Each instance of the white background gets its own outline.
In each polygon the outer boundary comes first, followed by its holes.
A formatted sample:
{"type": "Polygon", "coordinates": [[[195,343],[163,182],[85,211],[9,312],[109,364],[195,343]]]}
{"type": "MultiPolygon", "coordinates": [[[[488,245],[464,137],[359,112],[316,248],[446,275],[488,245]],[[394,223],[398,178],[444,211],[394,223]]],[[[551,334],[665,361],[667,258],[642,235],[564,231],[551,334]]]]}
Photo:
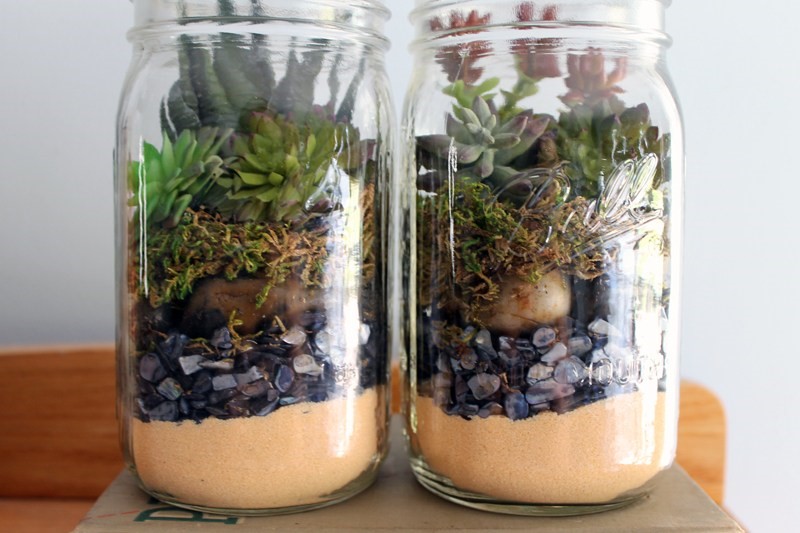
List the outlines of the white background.
{"type": "MultiPolygon", "coordinates": [[[[668,29],[675,41],[668,58],[682,104],[687,131],[688,160],[683,375],[713,388],[723,399],[729,418],[727,506],[749,529],[766,532],[795,530],[800,475],[800,388],[796,368],[800,363],[800,274],[798,270],[798,200],[800,196],[800,48],[797,38],[800,3],[780,0],[677,1],[668,12],[668,29]]],[[[112,151],[117,100],[131,51],[124,35],[132,20],[132,5],[122,0],[41,0],[30,2],[3,0],[0,16],[0,345],[111,341],[114,333],[113,280],[112,151]]],[[[387,60],[399,107],[412,63],[406,49],[411,34],[407,18],[412,2],[389,0],[395,14],[387,32],[395,45],[387,60]]]]}

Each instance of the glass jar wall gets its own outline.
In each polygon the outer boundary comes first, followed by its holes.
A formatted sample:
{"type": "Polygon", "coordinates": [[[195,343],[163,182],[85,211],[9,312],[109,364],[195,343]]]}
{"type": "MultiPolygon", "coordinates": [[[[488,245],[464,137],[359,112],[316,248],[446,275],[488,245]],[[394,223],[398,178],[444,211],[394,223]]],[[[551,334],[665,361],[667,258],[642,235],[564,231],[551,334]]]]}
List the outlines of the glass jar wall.
{"type": "Polygon", "coordinates": [[[405,112],[407,243],[406,404],[412,465],[419,482],[436,494],[466,506],[517,514],[579,514],[621,506],[646,493],[656,476],[671,464],[676,446],[683,158],[681,120],[663,59],[668,37],[662,32],[666,1],[628,0],[535,2],[500,0],[459,1],[419,0],[412,17],[416,25],[415,68],[405,112]]]}
{"type": "Polygon", "coordinates": [[[386,242],[393,114],[383,62],[387,43],[381,31],[388,12],[378,0],[293,2],[281,0],[135,0],[134,57],[121,99],[116,156],[119,411],[126,462],[144,490],[166,502],[190,508],[240,514],[265,514],[298,511],[342,501],[369,486],[385,453],[387,414],[386,242]]]}

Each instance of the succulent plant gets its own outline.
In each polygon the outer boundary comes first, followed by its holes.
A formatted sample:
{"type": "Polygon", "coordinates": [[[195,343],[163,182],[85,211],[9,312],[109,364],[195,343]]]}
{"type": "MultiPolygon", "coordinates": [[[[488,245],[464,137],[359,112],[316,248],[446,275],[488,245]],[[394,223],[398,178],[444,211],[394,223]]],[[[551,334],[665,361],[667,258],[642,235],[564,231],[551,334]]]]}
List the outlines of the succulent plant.
{"type": "Polygon", "coordinates": [[[217,128],[202,128],[197,131],[184,130],[173,143],[165,132],[161,151],[149,143],[144,143],[140,161],[132,162],[129,167],[129,184],[133,194],[130,204],[137,207],[147,226],[160,225],[173,228],[187,208],[200,206],[215,187],[216,181],[226,173],[226,161],[219,155],[221,147],[232,134],[232,130],[221,130],[217,128]]]}
{"type": "MultiPolygon", "coordinates": [[[[568,173],[576,194],[588,197],[595,197],[603,191],[605,181],[619,165],[626,161],[638,161],[650,154],[655,154],[661,162],[668,161],[669,136],[661,136],[658,128],[651,124],[649,108],[644,104],[617,112],[605,101],[592,106],[582,104],[561,115],[558,125],[557,146],[559,158],[570,163],[568,173]]],[[[662,162],[658,168],[653,187],[658,187],[665,173],[662,162]]]]}
{"type": "Polygon", "coordinates": [[[570,54],[567,59],[568,75],[564,82],[569,90],[561,99],[564,103],[571,107],[581,104],[593,105],[603,101],[616,101],[616,95],[622,93],[623,89],[617,85],[626,77],[627,65],[626,58],[622,57],[616,59],[614,68],[610,73],[606,73],[606,59],[603,53],[595,48],[589,48],[586,54],[570,54]]]}
{"type": "MultiPolygon", "coordinates": [[[[490,53],[492,48],[488,40],[475,40],[466,43],[442,46],[437,53],[437,61],[443,68],[447,75],[450,82],[462,81],[467,84],[473,84],[482,76],[484,68],[475,66],[478,59],[490,53]]],[[[448,22],[443,22],[439,17],[432,19],[429,24],[432,31],[445,31],[454,36],[480,32],[482,27],[489,23],[491,19],[491,13],[480,16],[477,10],[472,10],[466,17],[458,11],[452,11],[448,22]]]]}
{"type": "Polygon", "coordinates": [[[448,161],[452,154],[464,170],[468,170],[481,179],[494,178],[504,178],[517,172],[508,167],[515,159],[527,152],[546,129],[549,122],[549,117],[535,117],[531,110],[520,112],[504,122],[491,101],[483,97],[476,97],[470,107],[454,106],[453,114],[447,117],[447,134],[422,136],[417,139],[419,146],[442,160],[448,161]]]}
{"type": "Polygon", "coordinates": [[[343,173],[360,165],[358,132],[354,128],[311,114],[304,121],[290,120],[274,113],[258,112],[252,114],[248,122],[249,135],[236,135],[232,144],[232,152],[237,158],[231,165],[232,175],[218,178],[216,182],[224,193],[211,206],[225,217],[235,221],[267,221],[295,223],[306,213],[327,212],[337,202],[336,191],[343,173]]]}

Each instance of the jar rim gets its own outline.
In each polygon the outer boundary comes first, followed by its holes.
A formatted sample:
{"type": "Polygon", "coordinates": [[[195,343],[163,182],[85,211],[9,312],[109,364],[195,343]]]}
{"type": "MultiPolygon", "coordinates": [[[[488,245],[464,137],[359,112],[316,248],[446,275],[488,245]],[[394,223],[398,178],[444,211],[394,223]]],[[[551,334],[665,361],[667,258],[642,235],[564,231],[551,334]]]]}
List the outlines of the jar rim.
{"type": "Polygon", "coordinates": [[[257,31],[256,25],[276,22],[307,23],[353,31],[366,36],[381,47],[388,48],[388,40],[384,33],[384,24],[392,15],[384,0],[257,0],[227,0],[228,13],[222,12],[219,0],[131,0],[134,5],[134,25],[127,34],[132,41],[141,35],[146,36],[165,31],[175,25],[197,27],[201,33],[210,24],[229,27],[244,23],[257,31]]]}
{"type": "Polygon", "coordinates": [[[612,28],[637,31],[646,34],[653,34],[656,40],[668,40],[664,28],[665,11],[671,4],[672,0],[552,0],[548,2],[535,2],[528,0],[416,0],[416,6],[410,16],[417,28],[418,38],[443,37],[454,34],[465,34],[463,27],[472,27],[480,30],[508,26],[519,28],[528,26],[545,27],[571,27],[590,26],[596,28],[612,28]],[[433,21],[452,21],[460,12],[462,16],[459,26],[443,23],[436,28],[432,27],[433,21]],[[475,13],[476,23],[470,24],[469,18],[475,13]]]}

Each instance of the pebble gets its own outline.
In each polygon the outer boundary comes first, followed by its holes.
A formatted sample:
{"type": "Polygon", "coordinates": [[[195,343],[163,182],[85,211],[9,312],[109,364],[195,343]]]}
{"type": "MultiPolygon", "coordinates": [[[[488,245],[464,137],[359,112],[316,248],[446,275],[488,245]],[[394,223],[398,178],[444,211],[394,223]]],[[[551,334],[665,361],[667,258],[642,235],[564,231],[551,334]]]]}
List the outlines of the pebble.
{"type": "Polygon", "coordinates": [[[542,358],[542,362],[549,364],[554,364],[568,356],[568,349],[564,344],[559,342],[554,344],[542,358]]]}
{"type": "Polygon", "coordinates": [[[486,329],[480,329],[475,336],[473,343],[477,350],[489,359],[493,359],[497,358],[497,353],[493,347],[491,333],[486,329]]]}
{"type": "Polygon", "coordinates": [[[460,363],[461,368],[468,371],[474,370],[479,362],[479,358],[477,354],[474,350],[468,350],[461,356],[460,363]]]}
{"type": "Polygon", "coordinates": [[[202,370],[200,363],[207,360],[204,356],[198,355],[192,355],[190,356],[183,356],[179,358],[179,363],[181,367],[184,374],[188,376],[193,374],[202,370]]]}
{"type": "Polygon", "coordinates": [[[502,405],[496,402],[490,402],[478,411],[478,416],[484,419],[491,416],[495,416],[502,415],[504,411],[502,405]]]}
{"type": "Polygon", "coordinates": [[[504,402],[505,410],[508,418],[515,421],[527,418],[529,414],[529,406],[525,396],[521,392],[515,391],[511,391],[506,396],[504,402]]]}
{"type": "Polygon", "coordinates": [[[553,376],[554,380],[558,383],[572,385],[580,382],[588,376],[588,370],[582,360],[572,355],[570,358],[560,361],[555,369],[553,376]]]}
{"type": "Polygon", "coordinates": [[[226,371],[232,371],[234,367],[234,359],[223,359],[218,361],[213,361],[209,360],[201,361],[197,364],[202,368],[211,370],[226,371]]]}
{"type": "Polygon", "coordinates": [[[499,389],[501,385],[501,381],[500,377],[492,374],[482,373],[474,376],[468,381],[468,386],[477,400],[483,400],[495,394],[499,389]]]}
{"type": "Polygon", "coordinates": [[[220,350],[228,350],[233,347],[232,342],[231,334],[227,327],[223,327],[218,329],[214,331],[213,335],[209,342],[212,346],[220,350]]]}
{"type": "Polygon", "coordinates": [[[307,334],[299,327],[292,327],[281,336],[281,340],[285,343],[294,346],[299,346],[305,343],[307,338],[307,334]]]}
{"type": "Polygon", "coordinates": [[[537,364],[532,366],[528,371],[526,379],[527,383],[532,385],[540,381],[546,380],[552,377],[554,370],[553,368],[544,364],[537,364]]]}
{"type": "Polygon", "coordinates": [[[176,421],[180,415],[178,403],[174,401],[166,401],[161,403],[157,406],[149,410],[147,413],[151,420],[171,422],[176,421]]]}
{"type": "Polygon", "coordinates": [[[282,365],[277,369],[274,381],[275,387],[282,393],[288,392],[291,388],[294,381],[294,372],[288,366],[282,365]]]}
{"type": "Polygon", "coordinates": [[[183,394],[183,390],[179,383],[174,379],[168,377],[159,384],[156,391],[167,400],[177,400],[183,394]]]}
{"type": "Polygon", "coordinates": [[[220,391],[234,388],[238,385],[234,376],[230,374],[222,374],[224,375],[219,375],[212,378],[212,386],[215,391],[220,391]]]}
{"type": "Polygon", "coordinates": [[[264,377],[260,370],[255,366],[251,366],[246,372],[237,374],[233,374],[236,381],[236,384],[240,386],[249,384],[262,379],[264,377]]]}
{"type": "Polygon", "coordinates": [[[274,400],[278,395],[277,391],[272,387],[268,381],[264,380],[261,380],[239,387],[242,394],[251,398],[260,398],[264,396],[272,396],[274,400]]]}
{"type": "Polygon", "coordinates": [[[596,319],[589,324],[588,329],[590,332],[598,336],[613,337],[619,337],[620,333],[618,329],[614,326],[605,320],[601,319],[596,319]]]}
{"type": "Polygon", "coordinates": [[[571,355],[580,357],[591,351],[593,347],[592,340],[588,336],[580,335],[569,339],[567,346],[568,350],[571,355]]]}
{"type": "Polygon", "coordinates": [[[326,322],[326,316],[324,312],[306,310],[301,317],[299,323],[300,326],[313,333],[319,332],[324,329],[326,322]]]}
{"type": "Polygon", "coordinates": [[[555,329],[548,327],[542,327],[535,331],[532,338],[532,342],[535,347],[540,350],[546,350],[555,343],[557,336],[555,329]]]}
{"type": "Polygon", "coordinates": [[[269,400],[269,398],[261,398],[251,402],[250,408],[254,416],[262,417],[267,415],[271,413],[278,407],[279,403],[278,399],[269,400]]]}
{"type": "Polygon", "coordinates": [[[158,356],[152,353],[148,353],[141,358],[139,364],[139,373],[142,378],[143,379],[151,383],[156,383],[161,381],[167,376],[167,372],[164,368],[158,356]]]}
{"type": "Polygon", "coordinates": [[[574,386],[561,384],[554,381],[545,381],[529,387],[525,395],[526,402],[532,405],[536,405],[556,400],[567,397],[575,393],[574,386]]]}
{"type": "Polygon", "coordinates": [[[308,354],[302,354],[294,357],[292,363],[294,370],[297,374],[307,374],[313,376],[318,376],[322,374],[323,370],[312,356],[308,354]]]}
{"type": "Polygon", "coordinates": [[[212,377],[210,373],[204,372],[196,376],[191,390],[193,393],[197,393],[203,395],[208,393],[213,390],[212,377]]]}
{"type": "Polygon", "coordinates": [[[369,341],[371,333],[370,327],[366,323],[361,323],[359,330],[359,341],[361,346],[366,345],[369,341]]]}

